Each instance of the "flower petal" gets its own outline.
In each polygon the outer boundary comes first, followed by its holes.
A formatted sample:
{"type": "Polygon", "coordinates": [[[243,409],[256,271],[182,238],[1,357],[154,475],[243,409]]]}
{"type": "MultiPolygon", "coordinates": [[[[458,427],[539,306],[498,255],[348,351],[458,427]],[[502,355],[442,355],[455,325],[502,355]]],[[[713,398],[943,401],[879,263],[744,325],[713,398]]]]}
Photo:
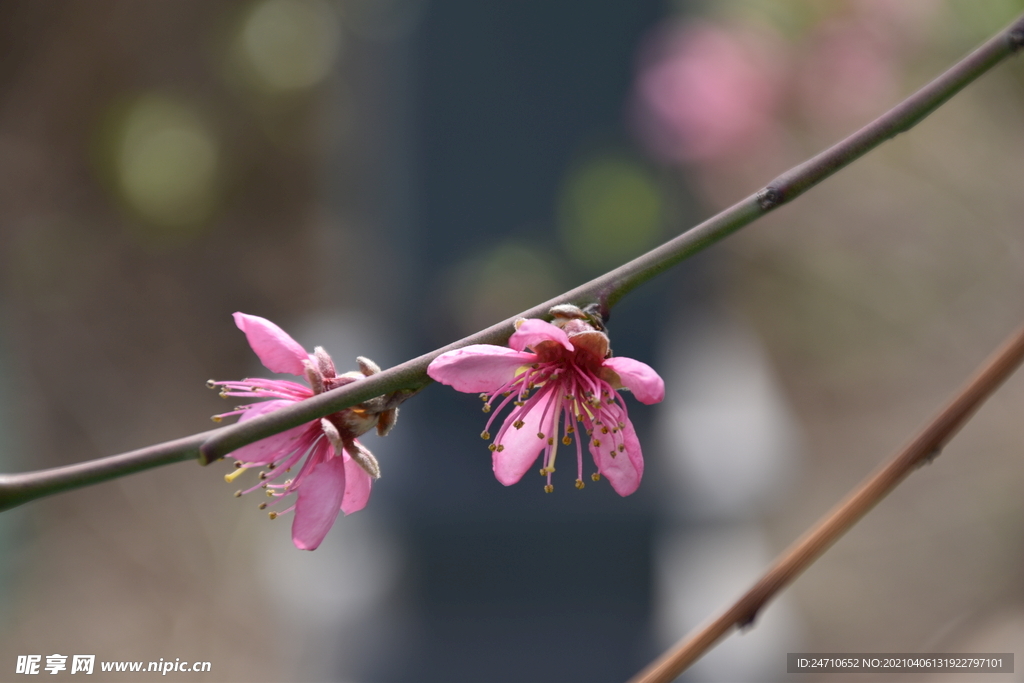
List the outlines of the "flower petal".
{"type": "Polygon", "coordinates": [[[304,371],[303,361],[308,360],[310,356],[301,346],[279,327],[270,321],[261,317],[235,312],[234,317],[237,327],[244,332],[251,347],[266,368],[274,372],[303,376],[304,371]]]}
{"type": "Polygon", "coordinates": [[[496,391],[513,379],[518,368],[537,361],[536,355],[493,345],[470,345],[441,355],[431,362],[427,370],[430,377],[461,392],[475,393],[496,391]]]}
{"type": "Polygon", "coordinates": [[[574,348],[567,335],[563,330],[548,322],[540,319],[524,319],[516,331],[511,336],[508,342],[509,346],[517,351],[522,351],[526,348],[536,349],[538,344],[545,341],[555,342],[571,352],[574,348]]]}
{"type": "Polygon", "coordinates": [[[341,504],[342,511],[347,515],[362,509],[367,505],[371,491],[372,477],[354,460],[345,455],[346,478],[347,476],[343,500],[341,504]]]}
{"type": "Polygon", "coordinates": [[[549,399],[550,390],[535,395],[527,404],[529,408],[527,413],[521,417],[524,423],[520,429],[516,429],[512,424],[518,413],[514,410],[506,420],[507,429],[495,441],[495,445],[504,447],[501,451],[495,450],[492,455],[492,467],[498,481],[507,486],[517,483],[533,465],[537,458],[547,445],[547,439],[538,437],[537,433],[542,433],[548,438],[554,434],[554,421],[557,411],[553,408],[547,411],[546,417],[544,408],[549,399]]]}
{"type": "Polygon", "coordinates": [[[318,547],[334,523],[340,511],[346,487],[346,469],[344,459],[340,457],[332,457],[317,466],[306,478],[299,488],[292,531],[293,543],[298,549],[313,550],[318,547]]]}
{"type": "Polygon", "coordinates": [[[602,415],[602,421],[613,424],[617,421],[625,426],[618,435],[603,435],[596,429],[588,447],[600,473],[607,478],[613,489],[621,496],[626,496],[635,492],[641,483],[644,467],[641,448],[634,429],[628,417],[621,410],[611,411],[612,415],[602,415]],[[616,446],[620,444],[625,446],[621,452],[616,446]],[[595,445],[595,436],[600,443],[595,445]]]}
{"type": "MultiPolygon", "coordinates": [[[[242,447],[229,454],[233,458],[239,462],[257,464],[268,464],[292,452],[301,445],[304,436],[310,427],[310,423],[306,423],[242,447]]],[[[293,401],[283,400],[272,400],[254,404],[240,415],[238,424],[293,404],[293,401]]]]}
{"type": "Polygon", "coordinates": [[[621,381],[622,386],[630,390],[639,401],[649,405],[663,401],[665,391],[663,379],[649,366],[639,361],[624,357],[614,357],[605,360],[602,368],[609,368],[617,374],[621,381]]]}

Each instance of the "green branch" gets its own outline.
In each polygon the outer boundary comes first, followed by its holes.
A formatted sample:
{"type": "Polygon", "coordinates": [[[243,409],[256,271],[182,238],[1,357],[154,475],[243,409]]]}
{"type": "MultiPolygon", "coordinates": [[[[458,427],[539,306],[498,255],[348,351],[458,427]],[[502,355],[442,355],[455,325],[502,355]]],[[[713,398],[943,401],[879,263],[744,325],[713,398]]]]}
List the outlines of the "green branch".
{"type": "Polygon", "coordinates": [[[551,306],[568,303],[582,306],[599,302],[605,315],[627,292],[791,200],[893,136],[910,129],[956,93],[1024,45],[1024,17],[1020,18],[929,84],[848,138],[779,176],[756,193],[640,257],[585,284],[468,337],[347,386],[314,397],[252,420],[131,452],[49,470],[0,476],[0,511],[36,498],[104,481],[154,467],[194,458],[205,465],[245,445],[378,396],[400,392],[416,392],[430,382],[425,369],[441,353],[472,344],[503,344],[511,334],[515,318],[546,317],[551,306]]]}

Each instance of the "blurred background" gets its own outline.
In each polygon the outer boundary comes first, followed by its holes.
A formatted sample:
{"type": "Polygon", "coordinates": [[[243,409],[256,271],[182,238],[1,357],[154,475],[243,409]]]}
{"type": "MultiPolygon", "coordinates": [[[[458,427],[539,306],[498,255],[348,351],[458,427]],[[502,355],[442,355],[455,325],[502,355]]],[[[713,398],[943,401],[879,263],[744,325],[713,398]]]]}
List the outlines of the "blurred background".
{"type": "MultiPolygon", "coordinates": [[[[101,457],[200,431],[226,406],[204,383],[262,373],[230,315],[239,310],[273,319],[308,348],[321,344],[346,369],[364,354],[386,367],[449,342],[596,276],[726,207],[899,101],[1023,11],[1023,2],[912,0],[586,3],[479,3],[462,0],[284,0],[50,3],[10,0],[0,8],[0,471],[25,471],[101,457]]],[[[384,472],[367,509],[339,521],[317,552],[294,550],[287,518],[271,522],[222,478],[230,466],[182,463],[0,513],[0,680],[12,680],[18,654],[95,654],[98,661],[210,660],[213,673],[172,675],[204,681],[621,681],[743,591],[790,542],[925,422],[1024,315],[1024,191],[1024,64],[1002,64],[926,120],[796,201],[626,297],[609,320],[614,352],[654,365],[667,381],[666,401],[651,408],[626,398],[646,455],[646,482],[626,500],[601,483],[576,492],[569,473],[546,495],[537,476],[506,489],[493,479],[478,400],[434,385],[405,405],[392,436],[366,439],[384,472]]],[[[731,638],[697,664],[685,680],[784,680],[786,652],[1007,652],[1024,643],[1023,377],[1014,377],[933,464],[912,476],[766,610],[753,630],[731,638]]]]}

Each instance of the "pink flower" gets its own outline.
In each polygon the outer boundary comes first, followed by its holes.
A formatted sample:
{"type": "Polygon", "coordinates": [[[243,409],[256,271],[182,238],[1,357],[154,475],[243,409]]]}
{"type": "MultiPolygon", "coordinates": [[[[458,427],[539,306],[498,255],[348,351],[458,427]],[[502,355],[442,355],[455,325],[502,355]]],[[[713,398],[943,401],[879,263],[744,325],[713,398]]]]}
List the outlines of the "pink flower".
{"type": "MultiPolygon", "coordinates": [[[[298,549],[314,550],[319,546],[341,511],[347,514],[360,510],[367,504],[373,479],[379,478],[379,468],[373,455],[355,438],[376,427],[383,436],[396,421],[397,410],[382,399],[373,400],[302,425],[242,447],[230,454],[239,470],[225,477],[229,482],[251,467],[267,467],[260,475],[260,483],[235,496],[262,488],[275,499],[297,492],[296,503],[283,511],[270,513],[271,518],[294,511],[292,534],[294,544],[298,549]],[[273,484],[304,459],[296,476],[273,484]]],[[[290,381],[251,378],[240,381],[207,382],[211,388],[221,386],[221,396],[259,397],[271,400],[243,405],[230,412],[215,416],[214,421],[237,414],[240,423],[379,372],[379,368],[366,358],[357,359],[362,371],[338,375],[330,356],[319,346],[310,355],[277,325],[263,318],[236,312],[234,316],[236,324],[245,334],[252,349],[270,371],[302,376],[309,386],[290,381]]]]}
{"type": "Polygon", "coordinates": [[[565,305],[551,309],[555,325],[538,319],[520,319],[507,348],[490,345],[472,345],[440,355],[427,367],[430,377],[463,392],[481,393],[485,412],[491,412],[493,401],[501,399],[481,436],[490,440],[490,428],[498,413],[510,403],[514,405],[490,446],[495,476],[504,486],[517,483],[543,452],[541,474],[547,477],[546,492],[553,490],[551,480],[559,445],[570,446],[575,442],[577,469],[576,488],[583,488],[583,453],[577,429],[581,422],[589,438],[588,447],[598,470],[592,477],[597,482],[603,474],[622,497],[633,493],[641,482],[644,466],[640,444],[617,389],[628,388],[645,405],[662,401],[665,387],[659,375],[646,364],[629,358],[610,357],[608,336],[594,326],[601,323],[575,306],[565,305]]]}
{"type": "Polygon", "coordinates": [[[650,37],[642,54],[636,85],[636,121],[641,138],[652,154],[666,161],[707,161],[749,153],[750,148],[774,137],[775,114],[780,105],[783,71],[778,66],[784,56],[782,48],[771,33],[719,26],[696,21],[683,25],[667,25],[650,37]]]}

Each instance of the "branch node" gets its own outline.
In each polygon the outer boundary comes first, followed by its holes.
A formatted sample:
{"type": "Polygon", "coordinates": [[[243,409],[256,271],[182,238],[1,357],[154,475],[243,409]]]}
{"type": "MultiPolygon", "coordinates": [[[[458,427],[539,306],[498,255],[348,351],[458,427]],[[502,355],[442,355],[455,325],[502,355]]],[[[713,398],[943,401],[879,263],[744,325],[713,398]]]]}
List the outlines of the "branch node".
{"type": "Polygon", "coordinates": [[[755,609],[747,615],[736,621],[737,628],[743,631],[749,630],[753,626],[759,611],[758,609],[755,609]]]}
{"type": "Polygon", "coordinates": [[[1011,50],[1015,51],[1024,46],[1024,26],[1018,26],[1010,30],[1007,34],[1011,50]]]}
{"type": "Polygon", "coordinates": [[[932,464],[936,458],[940,455],[942,451],[942,447],[936,447],[919,460],[916,467],[919,468],[932,464]]]}
{"type": "Polygon", "coordinates": [[[761,209],[765,211],[771,210],[779,205],[783,202],[783,196],[781,191],[771,186],[767,186],[756,194],[756,199],[761,209]]]}

